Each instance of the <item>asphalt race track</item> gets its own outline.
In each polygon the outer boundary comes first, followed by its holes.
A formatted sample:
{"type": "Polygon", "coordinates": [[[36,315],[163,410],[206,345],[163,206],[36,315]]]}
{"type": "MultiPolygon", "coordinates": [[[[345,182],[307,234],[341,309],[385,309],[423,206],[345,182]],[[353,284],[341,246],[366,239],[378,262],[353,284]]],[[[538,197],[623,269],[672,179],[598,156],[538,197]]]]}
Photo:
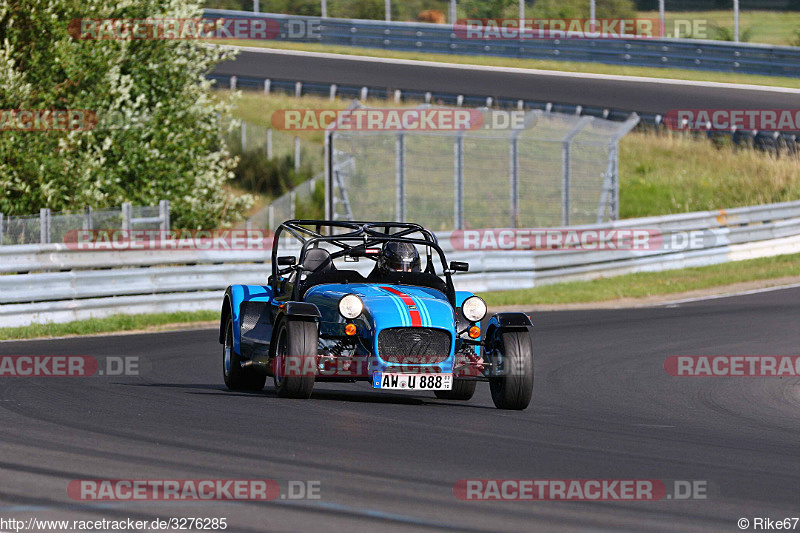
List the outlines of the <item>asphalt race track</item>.
{"type": "Polygon", "coordinates": [[[235,60],[221,64],[213,71],[218,74],[299,81],[451,93],[508,98],[663,114],[674,109],[796,109],[800,90],[767,88],[756,89],[734,86],[709,85],[661,80],[644,81],[628,78],[599,77],[588,75],[513,71],[456,65],[389,61],[372,58],[365,60],[345,55],[301,53],[281,51],[270,52],[244,49],[235,60]]]}
{"type": "Polygon", "coordinates": [[[667,376],[662,364],[669,355],[800,355],[800,288],[649,309],[553,312],[533,315],[537,331],[536,382],[532,407],[520,413],[494,410],[485,383],[469,403],[438,401],[430,394],[373,393],[368,384],[320,384],[309,401],[276,399],[270,382],[262,393],[232,393],[222,386],[220,348],[213,330],[0,343],[0,355],[88,355],[139,356],[140,377],[42,378],[0,378],[0,517],[130,518],[227,517],[230,531],[392,531],[738,531],[736,521],[743,517],[783,518],[800,516],[800,378],[684,378],[667,376]],[[70,500],[65,489],[71,480],[84,479],[275,479],[283,486],[290,480],[319,480],[322,499],[315,501],[276,500],[271,502],[137,502],[91,503],[70,500]],[[628,502],[459,501],[452,492],[455,481],[469,478],[702,480],[708,482],[708,499],[628,502]]]}

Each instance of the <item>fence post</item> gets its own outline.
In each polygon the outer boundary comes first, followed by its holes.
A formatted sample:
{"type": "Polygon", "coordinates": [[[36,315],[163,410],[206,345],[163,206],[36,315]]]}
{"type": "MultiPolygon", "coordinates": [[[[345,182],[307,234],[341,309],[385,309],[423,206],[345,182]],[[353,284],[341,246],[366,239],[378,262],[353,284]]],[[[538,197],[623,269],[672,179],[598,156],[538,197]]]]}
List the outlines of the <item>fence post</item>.
{"type": "Polygon", "coordinates": [[[121,205],[122,223],[122,227],[123,231],[130,232],[131,228],[131,224],[132,208],[131,204],[126,202],[121,205]]]}
{"type": "Polygon", "coordinates": [[[301,162],[300,141],[299,137],[294,137],[294,167],[295,173],[300,173],[301,162]]]}
{"type": "Polygon", "coordinates": [[[243,119],[241,122],[240,133],[240,139],[242,152],[244,152],[246,149],[247,136],[246,131],[246,123],[243,119]]]}
{"type": "Polygon", "coordinates": [[[159,216],[161,220],[160,223],[160,230],[164,232],[170,231],[170,204],[169,200],[161,200],[159,203],[159,216]]]}
{"type": "Polygon", "coordinates": [[[399,133],[396,140],[395,165],[396,189],[396,216],[398,221],[405,222],[406,217],[405,210],[406,195],[405,188],[406,175],[405,162],[405,150],[404,133],[399,133]]]}
{"type": "Polygon", "coordinates": [[[83,230],[93,230],[93,210],[91,206],[85,206],[84,211],[83,230]]]}
{"type": "Polygon", "coordinates": [[[270,127],[267,131],[267,158],[271,160],[273,157],[273,131],[270,127]]]}
{"type": "Polygon", "coordinates": [[[295,219],[296,213],[296,191],[293,189],[290,193],[290,198],[291,208],[290,213],[291,213],[290,217],[291,219],[295,219]]]}
{"type": "Polygon", "coordinates": [[[454,221],[455,229],[463,229],[463,139],[463,133],[458,133],[455,139],[454,148],[454,221]]]}
{"type": "Polygon", "coordinates": [[[611,215],[615,221],[619,219],[619,195],[620,191],[619,182],[619,154],[618,145],[615,143],[613,153],[613,171],[612,173],[613,203],[611,211],[611,215]]]}
{"type": "Polygon", "coordinates": [[[274,208],[272,204],[270,204],[268,210],[268,229],[272,231],[275,226],[274,221],[274,208]]]}
{"type": "Polygon", "coordinates": [[[2,212],[0,212],[0,246],[4,245],[3,244],[4,228],[4,216],[2,212]]]}
{"type": "Polygon", "coordinates": [[[518,210],[519,157],[518,148],[518,132],[512,133],[510,148],[510,220],[511,228],[517,228],[518,210]]]}
{"type": "Polygon", "coordinates": [[[253,0],[253,12],[258,13],[260,9],[259,2],[259,0],[253,0]]]}
{"type": "Polygon", "coordinates": [[[40,208],[40,244],[46,244],[50,243],[50,208],[40,208]]]}
{"type": "Polygon", "coordinates": [[[564,227],[570,225],[570,214],[571,186],[570,163],[571,159],[570,154],[570,149],[573,138],[594,118],[585,116],[578,120],[569,133],[562,140],[562,218],[561,222],[564,227]]]}

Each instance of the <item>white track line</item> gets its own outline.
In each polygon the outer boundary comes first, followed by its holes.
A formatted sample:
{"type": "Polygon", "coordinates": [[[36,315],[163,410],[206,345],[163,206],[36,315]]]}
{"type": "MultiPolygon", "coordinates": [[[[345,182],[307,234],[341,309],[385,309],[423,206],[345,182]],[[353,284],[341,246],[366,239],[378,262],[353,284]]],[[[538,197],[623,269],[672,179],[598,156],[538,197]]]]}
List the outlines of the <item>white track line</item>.
{"type": "Polygon", "coordinates": [[[411,60],[340,54],[278,49],[224,45],[216,45],[221,47],[256,53],[264,53],[277,55],[313,57],[323,59],[334,59],[400,65],[419,66],[489,72],[496,72],[522,74],[536,76],[566,77],[580,79],[590,79],[610,81],[620,81],[651,84],[706,87],[791,94],[800,94],[800,89],[780,87],[703,81],[616,75],[557,71],[508,67],[461,64],[418,60],[411,60]]]}

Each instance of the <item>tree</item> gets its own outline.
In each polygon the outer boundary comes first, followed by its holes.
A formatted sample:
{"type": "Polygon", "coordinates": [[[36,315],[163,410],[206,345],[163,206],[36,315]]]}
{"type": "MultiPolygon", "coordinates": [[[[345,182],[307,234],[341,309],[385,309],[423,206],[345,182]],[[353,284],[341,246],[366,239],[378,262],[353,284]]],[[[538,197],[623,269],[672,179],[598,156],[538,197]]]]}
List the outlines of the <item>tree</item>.
{"type": "Polygon", "coordinates": [[[9,214],[36,213],[41,206],[57,210],[115,206],[125,201],[143,205],[171,199],[175,224],[185,227],[210,227],[235,220],[251,200],[247,197],[234,198],[226,189],[236,164],[223,143],[220,118],[230,111],[230,100],[217,100],[210,92],[211,83],[203,76],[217,63],[233,54],[196,40],[83,40],[69,35],[77,26],[73,20],[86,18],[101,19],[186,18],[200,16],[199,6],[180,0],[129,0],[117,4],[101,0],[0,0],[0,109],[71,109],[90,110],[97,115],[97,125],[88,131],[0,131],[0,211],[9,214]]]}

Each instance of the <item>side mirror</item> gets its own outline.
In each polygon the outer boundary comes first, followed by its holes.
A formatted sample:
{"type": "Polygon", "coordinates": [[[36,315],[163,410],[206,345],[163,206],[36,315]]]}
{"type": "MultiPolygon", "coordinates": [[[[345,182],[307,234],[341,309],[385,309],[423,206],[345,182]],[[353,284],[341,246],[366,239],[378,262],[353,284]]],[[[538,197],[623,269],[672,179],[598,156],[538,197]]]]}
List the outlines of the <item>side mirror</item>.
{"type": "Polygon", "coordinates": [[[290,266],[295,264],[297,259],[293,256],[280,256],[277,258],[277,262],[279,266],[290,266]]]}
{"type": "Polygon", "coordinates": [[[451,271],[456,272],[467,272],[469,269],[469,263],[456,261],[451,261],[449,267],[451,271]]]}

